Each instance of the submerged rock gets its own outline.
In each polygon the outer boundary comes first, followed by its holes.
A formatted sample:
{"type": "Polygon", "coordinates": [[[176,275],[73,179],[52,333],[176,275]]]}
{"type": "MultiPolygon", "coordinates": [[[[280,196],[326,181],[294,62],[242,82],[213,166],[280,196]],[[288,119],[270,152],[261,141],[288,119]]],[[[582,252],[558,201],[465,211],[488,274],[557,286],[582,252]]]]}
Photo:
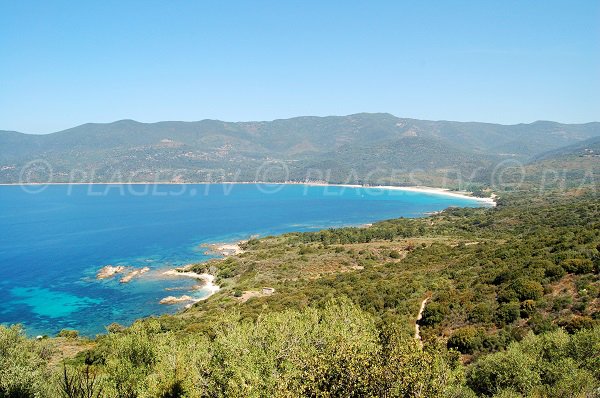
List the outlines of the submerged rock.
{"type": "Polygon", "coordinates": [[[149,271],[150,269],[149,267],[145,267],[140,269],[136,269],[130,272],[126,275],[120,279],[120,283],[127,283],[131,281],[134,277],[137,277],[149,271]]]}

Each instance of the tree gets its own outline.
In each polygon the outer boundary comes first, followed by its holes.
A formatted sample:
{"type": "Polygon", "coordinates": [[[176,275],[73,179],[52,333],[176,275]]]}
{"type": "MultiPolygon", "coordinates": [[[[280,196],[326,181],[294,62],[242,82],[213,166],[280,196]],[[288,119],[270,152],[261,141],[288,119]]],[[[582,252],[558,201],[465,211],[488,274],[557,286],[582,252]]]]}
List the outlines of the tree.
{"type": "Polygon", "coordinates": [[[50,348],[45,341],[38,341],[28,340],[25,336],[22,328],[18,325],[7,328],[0,325],[0,397],[32,397],[45,396],[49,393],[47,380],[51,377],[46,364],[51,354],[50,348]]]}

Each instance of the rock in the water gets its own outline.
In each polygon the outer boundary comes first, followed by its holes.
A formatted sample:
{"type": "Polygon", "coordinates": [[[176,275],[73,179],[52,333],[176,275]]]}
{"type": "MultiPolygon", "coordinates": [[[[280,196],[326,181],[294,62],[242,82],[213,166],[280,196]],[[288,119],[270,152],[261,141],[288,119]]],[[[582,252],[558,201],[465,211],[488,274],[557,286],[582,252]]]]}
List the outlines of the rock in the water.
{"type": "Polygon", "coordinates": [[[187,301],[189,301],[193,300],[191,296],[184,295],[179,297],[172,296],[168,296],[160,300],[160,304],[175,304],[187,301]]]}
{"type": "Polygon", "coordinates": [[[137,277],[149,271],[150,269],[149,267],[145,267],[140,269],[136,269],[130,272],[126,275],[120,279],[120,283],[127,283],[131,281],[134,277],[137,277]]]}
{"type": "Polygon", "coordinates": [[[99,270],[96,276],[98,280],[99,279],[104,279],[112,277],[119,273],[120,273],[124,272],[125,268],[124,266],[117,266],[107,265],[99,270]]]}

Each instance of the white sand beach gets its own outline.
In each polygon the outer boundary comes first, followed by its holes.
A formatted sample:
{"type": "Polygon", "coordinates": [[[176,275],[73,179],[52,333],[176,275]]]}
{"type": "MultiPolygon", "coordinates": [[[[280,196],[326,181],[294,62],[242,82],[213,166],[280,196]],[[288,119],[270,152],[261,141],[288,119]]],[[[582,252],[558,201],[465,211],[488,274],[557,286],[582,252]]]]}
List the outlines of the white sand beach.
{"type": "Polygon", "coordinates": [[[204,291],[208,294],[201,298],[195,298],[185,295],[178,298],[180,300],[172,300],[173,296],[167,297],[161,300],[160,304],[173,304],[184,301],[190,301],[193,303],[201,301],[206,299],[220,290],[220,287],[214,283],[215,276],[207,273],[200,274],[195,272],[189,271],[185,268],[173,269],[163,272],[162,275],[173,277],[185,277],[192,278],[204,281],[204,284],[200,290],[204,291]]]}
{"type": "Polygon", "coordinates": [[[440,188],[436,188],[421,186],[402,187],[398,186],[370,186],[365,188],[385,189],[411,192],[431,194],[452,197],[476,200],[476,201],[487,204],[491,206],[496,206],[495,195],[488,198],[480,197],[473,196],[472,193],[463,191],[452,191],[448,189],[440,188]]]}

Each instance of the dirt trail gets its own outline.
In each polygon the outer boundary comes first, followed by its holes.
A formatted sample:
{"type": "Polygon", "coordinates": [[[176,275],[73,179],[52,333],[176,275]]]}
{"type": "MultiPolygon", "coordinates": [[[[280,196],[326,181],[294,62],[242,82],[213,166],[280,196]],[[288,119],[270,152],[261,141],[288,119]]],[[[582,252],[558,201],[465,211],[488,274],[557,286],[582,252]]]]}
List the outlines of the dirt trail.
{"type": "Polygon", "coordinates": [[[418,322],[418,321],[422,319],[422,315],[425,308],[426,304],[430,297],[426,297],[421,303],[420,309],[417,316],[415,324],[415,333],[414,338],[419,341],[419,343],[422,347],[422,343],[420,333],[420,326],[418,322]]]}

